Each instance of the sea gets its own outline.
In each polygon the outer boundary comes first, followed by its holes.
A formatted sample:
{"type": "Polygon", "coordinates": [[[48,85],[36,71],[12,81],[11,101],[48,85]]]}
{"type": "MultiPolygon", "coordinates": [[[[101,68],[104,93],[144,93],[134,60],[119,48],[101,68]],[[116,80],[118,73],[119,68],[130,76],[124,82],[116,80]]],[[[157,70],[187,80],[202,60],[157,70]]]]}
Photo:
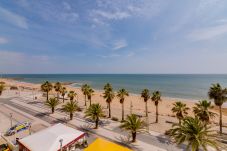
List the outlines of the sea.
{"type": "Polygon", "coordinates": [[[158,90],[161,92],[162,96],[174,98],[190,99],[197,100],[208,99],[208,95],[207,95],[209,88],[212,84],[219,83],[224,87],[227,87],[227,74],[5,74],[0,76],[4,78],[12,78],[23,82],[38,83],[42,83],[46,81],[55,82],[68,82],[72,83],[72,86],[76,87],[80,87],[81,85],[86,83],[92,86],[92,88],[102,90],[104,85],[107,83],[111,83],[115,91],[121,88],[125,88],[128,91],[133,94],[140,94],[142,90],[146,88],[152,91],[158,90]]]}

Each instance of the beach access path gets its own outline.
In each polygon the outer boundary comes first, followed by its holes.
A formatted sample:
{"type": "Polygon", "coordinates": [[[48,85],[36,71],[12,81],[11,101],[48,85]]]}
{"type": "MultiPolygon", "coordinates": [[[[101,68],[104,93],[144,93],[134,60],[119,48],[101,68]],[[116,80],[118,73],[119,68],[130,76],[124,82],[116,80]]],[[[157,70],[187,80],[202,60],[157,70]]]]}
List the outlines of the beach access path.
{"type": "Polygon", "coordinates": [[[93,123],[88,121],[89,120],[84,119],[82,113],[76,113],[74,119],[71,121],[67,120],[69,116],[65,114],[57,111],[53,114],[49,114],[49,109],[34,103],[30,103],[26,102],[33,99],[28,97],[30,96],[25,97],[21,96],[20,97],[10,98],[12,99],[7,99],[7,101],[2,101],[2,103],[4,103],[8,105],[23,111],[27,113],[28,114],[30,114],[50,123],[50,124],[63,123],[69,126],[88,132],[88,134],[93,135],[94,135],[94,138],[90,138],[93,140],[97,137],[102,137],[110,140],[117,143],[128,146],[134,150],[143,151],[162,151],[166,150],[173,151],[184,150],[175,146],[175,145],[170,143],[169,139],[164,137],[163,135],[156,132],[154,132],[139,134],[138,137],[137,142],[132,144],[129,141],[128,133],[119,129],[119,122],[115,122],[110,120],[102,120],[104,121],[102,125],[97,129],[96,130],[91,127],[93,127],[93,123]]]}

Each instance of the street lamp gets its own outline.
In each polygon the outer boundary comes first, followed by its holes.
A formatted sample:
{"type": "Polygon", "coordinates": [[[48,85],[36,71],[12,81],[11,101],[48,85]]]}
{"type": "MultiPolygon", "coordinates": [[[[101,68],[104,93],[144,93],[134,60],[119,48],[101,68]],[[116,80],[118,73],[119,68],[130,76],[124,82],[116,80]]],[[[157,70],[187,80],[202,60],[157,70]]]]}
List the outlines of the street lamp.
{"type": "Polygon", "coordinates": [[[130,99],[130,114],[132,114],[132,107],[133,109],[132,101],[130,99]]]}
{"type": "Polygon", "coordinates": [[[59,140],[60,144],[60,151],[62,151],[62,147],[63,139],[61,139],[59,140]]]}
{"type": "Polygon", "coordinates": [[[31,135],[31,125],[29,125],[29,135],[31,135]]]}
{"type": "Polygon", "coordinates": [[[13,115],[14,114],[10,113],[10,122],[12,128],[12,119],[13,115]]]}

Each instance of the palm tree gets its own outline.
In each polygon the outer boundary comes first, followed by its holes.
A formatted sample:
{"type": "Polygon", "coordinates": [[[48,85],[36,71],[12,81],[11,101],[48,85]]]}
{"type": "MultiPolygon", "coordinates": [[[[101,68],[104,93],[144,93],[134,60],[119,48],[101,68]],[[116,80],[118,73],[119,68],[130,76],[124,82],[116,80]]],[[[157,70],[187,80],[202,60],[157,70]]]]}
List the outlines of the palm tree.
{"type": "Polygon", "coordinates": [[[173,104],[175,106],[172,108],[172,112],[175,113],[177,118],[178,118],[179,122],[180,125],[182,119],[189,113],[187,112],[189,109],[186,105],[186,104],[179,101],[178,101],[173,104]]]}
{"type": "Polygon", "coordinates": [[[65,100],[65,96],[67,92],[66,87],[62,87],[60,91],[61,94],[63,99],[63,104],[65,100]]]}
{"type": "Polygon", "coordinates": [[[73,101],[74,98],[77,94],[73,91],[69,91],[68,96],[70,99],[70,101],[73,101]]]}
{"type": "Polygon", "coordinates": [[[89,107],[90,105],[91,107],[91,98],[94,93],[94,90],[91,88],[89,88],[87,95],[88,99],[90,103],[89,107]]]}
{"type": "Polygon", "coordinates": [[[56,82],[58,83],[55,83],[54,88],[57,93],[57,98],[59,101],[59,95],[60,91],[62,88],[62,86],[60,82],[56,82]]]}
{"type": "Polygon", "coordinates": [[[0,96],[1,96],[5,86],[3,85],[5,84],[0,84],[0,96]]]}
{"type": "Polygon", "coordinates": [[[46,92],[46,100],[49,100],[49,92],[52,90],[53,86],[50,82],[47,81],[41,85],[41,90],[44,92],[46,92]]]}
{"type": "Polygon", "coordinates": [[[108,103],[109,114],[109,118],[111,118],[111,103],[115,96],[114,92],[111,90],[108,91],[108,90],[104,92],[104,94],[103,98],[106,99],[107,105],[108,103]]]}
{"type": "Polygon", "coordinates": [[[156,123],[158,123],[158,105],[161,100],[161,93],[158,91],[154,91],[156,92],[153,92],[151,99],[154,103],[156,107],[156,123]]]}
{"type": "Polygon", "coordinates": [[[100,104],[96,103],[98,104],[91,104],[88,109],[87,109],[85,113],[85,117],[90,117],[91,119],[95,121],[95,129],[99,128],[98,127],[98,125],[100,118],[104,116],[104,113],[102,108],[100,104]]]}
{"type": "Polygon", "coordinates": [[[200,147],[201,149],[206,151],[208,150],[207,147],[210,146],[211,146],[219,150],[218,148],[218,144],[216,139],[216,135],[215,131],[209,130],[212,128],[210,127],[205,126],[205,125],[198,117],[192,118],[194,117],[188,117],[184,118],[181,124],[177,124],[173,126],[173,128],[169,130],[169,134],[172,139],[179,145],[184,143],[187,142],[187,150],[189,150],[191,148],[192,151],[199,151],[200,147]]]}
{"type": "MultiPolygon", "coordinates": [[[[104,88],[104,92],[109,91],[113,91],[112,85],[109,83],[107,83],[105,84],[103,90],[104,88]]],[[[108,102],[107,104],[107,109],[108,107],[108,102]]]]}
{"type": "Polygon", "coordinates": [[[150,98],[149,90],[148,89],[144,89],[141,94],[141,96],[144,100],[145,104],[145,107],[146,117],[148,117],[148,111],[147,102],[150,98]]]}
{"type": "Polygon", "coordinates": [[[206,123],[209,123],[211,119],[215,116],[215,113],[210,111],[211,108],[212,110],[213,106],[212,107],[211,102],[209,102],[206,100],[201,100],[203,101],[199,101],[199,103],[194,104],[197,106],[193,107],[193,111],[196,117],[197,115],[199,119],[206,123]]]}
{"type": "Polygon", "coordinates": [[[108,84],[104,85],[104,91],[108,90],[106,91],[110,90],[113,90],[112,85],[110,83],[106,83],[108,84]]]}
{"type": "Polygon", "coordinates": [[[124,101],[126,96],[129,96],[129,94],[125,89],[121,89],[117,92],[117,96],[120,100],[121,105],[122,103],[122,122],[124,119],[124,101]]]}
{"type": "Polygon", "coordinates": [[[70,117],[70,120],[74,119],[73,118],[73,113],[77,111],[79,108],[77,102],[75,101],[70,100],[69,102],[68,102],[64,105],[63,105],[61,110],[66,113],[69,113],[70,117]]]}
{"type": "Polygon", "coordinates": [[[215,105],[219,107],[219,115],[220,113],[219,120],[220,130],[220,134],[222,134],[222,106],[225,101],[226,101],[227,97],[226,98],[227,93],[227,89],[225,88],[224,90],[218,82],[217,84],[213,84],[210,88],[208,93],[209,97],[209,98],[214,100],[215,105]]]}
{"type": "Polygon", "coordinates": [[[81,90],[83,93],[85,97],[85,107],[86,105],[88,92],[90,88],[91,87],[87,84],[85,84],[81,86],[81,90]]]}
{"type": "Polygon", "coordinates": [[[127,116],[126,120],[124,120],[121,126],[120,127],[120,128],[130,131],[132,135],[132,142],[135,142],[136,140],[137,131],[138,132],[142,132],[140,131],[144,130],[145,124],[146,123],[139,118],[139,117],[134,114],[130,114],[132,115],[127,115],[127,116]]]}
{"type": "Polygon", "coordinates": [[[51,107],[52,115],[54,113],[55,109],[56,106],[60,104],[59,100],[58,100],[55,98],[51,98],[45,102],[45,105],[49,107],[50,109],[51,107]]]}

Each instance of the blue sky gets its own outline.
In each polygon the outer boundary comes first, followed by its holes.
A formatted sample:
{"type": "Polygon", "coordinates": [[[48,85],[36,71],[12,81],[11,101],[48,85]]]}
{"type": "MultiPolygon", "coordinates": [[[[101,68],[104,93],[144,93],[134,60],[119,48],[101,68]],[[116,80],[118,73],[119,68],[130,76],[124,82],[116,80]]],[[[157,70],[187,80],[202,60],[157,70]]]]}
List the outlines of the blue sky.
{"type": "Polygon", "coordinates": [[[0,0],[0,72],[3,73],[227,73],[227,1],[223,0],[118,0],[18,0],[0,0]]]}

